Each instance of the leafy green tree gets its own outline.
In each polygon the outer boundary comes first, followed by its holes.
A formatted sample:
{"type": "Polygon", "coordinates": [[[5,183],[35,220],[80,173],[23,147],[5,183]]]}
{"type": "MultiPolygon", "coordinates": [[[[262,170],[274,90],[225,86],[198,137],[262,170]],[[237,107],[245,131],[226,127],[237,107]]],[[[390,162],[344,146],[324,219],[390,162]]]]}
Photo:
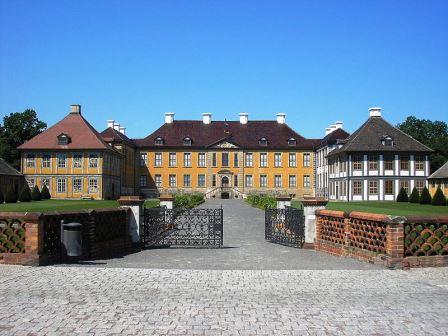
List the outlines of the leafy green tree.
{"type": "Polygon", "coordinates": [[[50,199],[51,199],[51,195],[46,185],[44,185],[41,191],[41,196],[43,200],[50,199]]]}
{"type": "Polygon", "coordinates": [[[34,201],[40,201],[42,200],[42,196],[40,191],[37,185],[35,185],[31,193],[31,199],[34,201]]]}
{"type": "Polygon", "coordinates": [[[17,203],[17,195],[13,188],[10,188],[6,194],[5,198],[5,202],[8,203],[17,203]]]}
{"type": "Polygon", "coordinates": [[[419,119],[413,116],[409,116],[404,122],[397,125],[399,129],[435,151],[431,156],[431,172],[433,172],[442,166],[448,159],[448,126],[446,122],[442,121],[433,121],[425,119],[419,119]]]}
{"type": "Polygon", "coordinates": [[[409,198],[407,193],[405,189],[403,188],[401,188],[398,195],[397,194],[397,198],[396,201],[399,202],[409,202],[409,198]]]}
{"type": "Polygon", "coordinates": [[[20,169],[20,155],[17,147],[42,132],[47,127],[46,123],[39,120],[35,111],[27,108],[24,112],[16,112],[4,117],[2,126],[0,124],[0,156],[17,169],[20,169]]]}
{"type": "Polygon", "coordinates": [[[431,204],[432,198],[427,187],[424,187],[420,196],[420,204],[431,204]]]}
{"type": "Polygon", "coordinates": [[[411,194],[409,198],[409,202],[412,203],[419,203],[420,197],[419,193],[417,189],[417,188],[414,187],[411,194]]]}
{"type": "Polygon", "coordinates": [[[436,191],[432,200],[432,205],[446,205],[447,203],[447,201],[443,193],[443,192],[439,186],[436,191]]]}
{"type": "Polygon", "coordinates": [[[30,202],[31,200],[31,192],[29,187],[26,183],[20,194],[19,199],[20,202],[30,202]]]}

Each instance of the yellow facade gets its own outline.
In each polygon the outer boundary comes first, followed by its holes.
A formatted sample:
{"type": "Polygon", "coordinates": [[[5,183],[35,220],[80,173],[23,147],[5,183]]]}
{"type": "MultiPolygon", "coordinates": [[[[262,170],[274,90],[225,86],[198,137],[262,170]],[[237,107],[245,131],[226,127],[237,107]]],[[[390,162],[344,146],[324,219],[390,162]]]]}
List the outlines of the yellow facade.
{"type": "Polygon", "coordinates": [[[135,175],[135,163],[136,158],[135,153],[136,153],[135,149],[129,146],[124,143],[117,143],[119,144],[110,143],[111,146],[117,151],[122,154],[121,167],[121,195],[134,195],[135,191],[135,182],[136,184],[135,175]]]}
{"type": "Polygon", "coordinates": [[[446,198],[447,196],[448,198],[448,178],[446,179],[429,179],[429,191],[432,197],[435,193],[438,188],[440,187],[440,188],[443,192],[446,198]]]}

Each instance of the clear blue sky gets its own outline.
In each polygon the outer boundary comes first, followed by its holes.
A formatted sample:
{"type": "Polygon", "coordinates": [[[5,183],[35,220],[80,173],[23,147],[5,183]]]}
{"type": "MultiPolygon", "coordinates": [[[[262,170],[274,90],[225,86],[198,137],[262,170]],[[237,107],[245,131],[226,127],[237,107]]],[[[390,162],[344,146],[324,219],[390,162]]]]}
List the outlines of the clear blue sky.
{"type": "Polygon", "coordinates": [[[174,111],[177,119],[200,119],[203,112],[213,112],[213,119],[236,119],[239,112],[249,112],[249,119],[273,119],[277,112],[287,112],[287,122],[303,136],[320,137],[328,125],[337,120],[344,121],[346,130],[353,131],[367,118],[369,106],[381,106],[386,119],[393,123],[402,122],[408,115],[448,121],[448,1],[377,0],[327,1],[168,1],[46,1],[0,0],[0,116],[29,108],[35,109],[40,117],[50,125],[66,115],[71,103],[83,104],[83,113],[100,132],[109,118],[115,119],[128,128],[131,137],[143,137],[159,126],[166,111],[174,111]]]}

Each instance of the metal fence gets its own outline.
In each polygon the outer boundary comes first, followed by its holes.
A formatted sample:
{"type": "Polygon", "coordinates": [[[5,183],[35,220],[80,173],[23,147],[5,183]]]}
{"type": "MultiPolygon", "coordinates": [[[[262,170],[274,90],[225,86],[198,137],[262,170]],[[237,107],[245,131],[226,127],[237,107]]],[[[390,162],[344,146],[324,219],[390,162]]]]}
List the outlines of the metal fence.
{"type": "Polygon", "coordinates": [[[303,210],[290,207],[283,209],[267,209],[265,213],[265,239],[270,242],[292,247],[302,248],[305,241],[304,218],[303,210]]]}

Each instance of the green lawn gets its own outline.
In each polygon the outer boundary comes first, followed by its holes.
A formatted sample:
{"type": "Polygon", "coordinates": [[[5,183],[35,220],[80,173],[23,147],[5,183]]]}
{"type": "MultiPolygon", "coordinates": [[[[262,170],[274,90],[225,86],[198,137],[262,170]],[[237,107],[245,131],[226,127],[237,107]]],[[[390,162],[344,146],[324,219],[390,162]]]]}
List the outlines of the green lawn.
{"type": "MultiPolygon", "coordinates": [[[[336,210],[349,212],[354,211],[368,212],[372,213],[381,214],[401,216],[414,215],[448,215],[448,206],[437,206],[395,202],[391,201],[357,201],[355,202],[329,202],[325,208],[329,210],[336,210]]],[[[298,201],[293,201],[292,206],[301,208],[301,203],[298,201]]]]}
{"type": "MultiPolygon", "coordinates": [[[[107,208],[117,208],[119,205],[116,200],[45,200],[41,201],[37,201],[11,204],[0,204],[0,212],[35,212],[56,211],[63,210],[68,211],[92,209],[107,208]]],[[[144,206],[148,208],[158,206],[159,204],[159,200],[146,200],[144,206]]]]}

